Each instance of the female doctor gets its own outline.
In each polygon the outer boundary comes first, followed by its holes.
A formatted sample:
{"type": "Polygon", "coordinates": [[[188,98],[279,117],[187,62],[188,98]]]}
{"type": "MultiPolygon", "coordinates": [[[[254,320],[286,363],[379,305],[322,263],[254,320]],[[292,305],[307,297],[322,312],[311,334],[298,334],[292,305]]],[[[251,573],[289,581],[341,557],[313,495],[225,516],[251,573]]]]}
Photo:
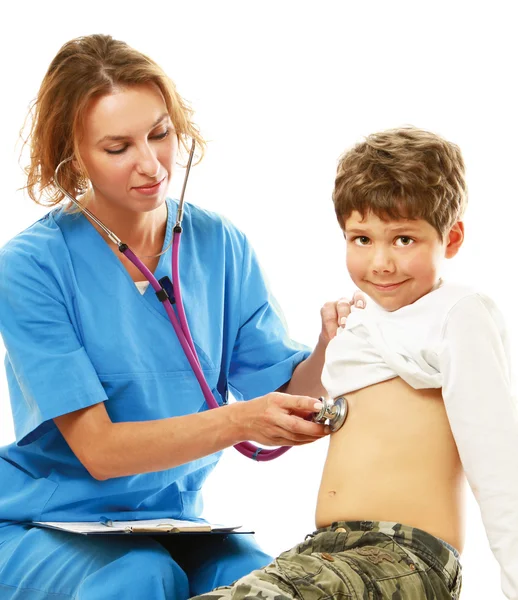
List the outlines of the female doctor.
{"type": "Polygon", "coordinates": [[[350,308],[348,302],[328,303],[322,311],[322,333],[312,355],[287,337],[280,313],[267,289],[254,254],[245,236],[224,218],[193,205],[185,204],[180,274],[187,318],[204,375],[221,408],[209,410],[163,307],[136,267],[117,249],[97,223],[64,202],[55,178],[138,255],[157,279],[171,275],[171,237],[178,202],[165,196],[178,155],[193,139],[203,155],[204,142],[191,119],[191,112],[165,74],[152,60],[110,36],[94,35],[71,40],[61,48],[45,75],[33,109],[27,191],[32,199],[54,207],[47,215],[11,240],[0,252],[0,329],[7,352],[5,363],[17,441],[0,450],[0,598],[45,599],[184,599],[230,582],[270,561],[250,535],[212,536],[193,550],[185,536],[166,544],[146,536],[82,536],[32,526],[33,521],[85,521],[199,517],[202,509],[201,488],[224,448],[248,439],[263,445],[302,445],[327,434],[323,426],[304,419],[315,410],[315,399],[324,393],[320,380],[325,346],[350,308]],[[237,399],[250,401],[226,404],[229,389],[237,399]],[[58,174],[54,173],[59,163],[70,157],[58,174]]]}

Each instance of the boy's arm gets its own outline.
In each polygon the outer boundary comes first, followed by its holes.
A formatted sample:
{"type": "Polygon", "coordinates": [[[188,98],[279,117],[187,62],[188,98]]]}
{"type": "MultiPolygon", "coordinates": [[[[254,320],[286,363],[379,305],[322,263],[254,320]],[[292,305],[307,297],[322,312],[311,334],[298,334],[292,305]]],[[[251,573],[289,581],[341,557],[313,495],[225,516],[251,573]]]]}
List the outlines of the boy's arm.
{"type": "Polygon", "coordinates": [[[361,310],[366,306],[366,296],[356,289],[351,300],[341,297],[338,301],[328,302],[321,308],[321,316],[322,326],[318,342],[311,355],[305,360],[298,364],[292,375],[292,379],[278,390],[290,394],[312,396],[316,398],[329,395],[321,382],[321,378],[325,360],[326,350],[329,343],[337,334],[337,329],[345,326],[346,321],[353,308],[361,310]]]}
{"type": "Polygon", "coordinates": [[[439,355],[440,369],[443,375],[443,398],[451,427],[468,481],[480,508],[482,518],[492,551],[500,565],[502,589],[508,599],[518,600],[518,410],[512,393],[510,364],[502,318],[494,303],[486,297],[474,294],[461,300],[450,312],[444,327],[439,355]]]}

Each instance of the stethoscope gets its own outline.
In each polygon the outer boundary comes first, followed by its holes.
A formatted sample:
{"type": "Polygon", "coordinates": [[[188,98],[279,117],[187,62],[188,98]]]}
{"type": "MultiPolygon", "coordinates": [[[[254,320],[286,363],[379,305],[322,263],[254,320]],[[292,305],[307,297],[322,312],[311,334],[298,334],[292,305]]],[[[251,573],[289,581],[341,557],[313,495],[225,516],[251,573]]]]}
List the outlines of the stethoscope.
{"type": "MultiPolygon", "coordinates": [[[[59,163],[54,172],[54,183],[61,192],[106,233],[108,237],[149,282],[165,309],[188,361],[197,379],[209,408],[220,408],[206,380],[190,333],[182,300],[179,273],[179,251],[182,232],[183,207],[185,190],[195,150],[195,141],[193,140],[187,165],[172,236],[172,274],[174,297],[171,297],[164,287],[128,246],[124,243],[94,215],[59,184],[57,177],[59,170],[64,163],[71,161],[72,157],[67,158],[59,163]],[[173,303],[176,303],[178,318],[173,309],[173,303]]],[[[324,425],[328,420],[331,431],[337,431],[343,424],[347,415],[347,401],[343,396],[335,401],[321,397],[322,409],[312,417],[313,421],[324,425]]],[[[246,441],[238,443],[234,447],[245,456],[260,461],[272,460],[285,453],[292,446],[287,446],[271,449],[260,448],[250,442],[246,441]]]]}

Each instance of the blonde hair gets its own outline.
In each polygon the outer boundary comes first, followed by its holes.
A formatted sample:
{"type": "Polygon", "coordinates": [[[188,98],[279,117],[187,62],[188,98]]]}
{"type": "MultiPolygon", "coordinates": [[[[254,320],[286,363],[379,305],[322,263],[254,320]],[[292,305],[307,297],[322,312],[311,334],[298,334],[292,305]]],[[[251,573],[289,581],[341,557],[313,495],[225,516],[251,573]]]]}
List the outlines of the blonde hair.
{"type": "Polygon", "coordinates": [[[358,211],[364,219],[367,212],[372,212],[382,219],[424,219],[434,227],[442,238],[463,215],[467,202],[467,191],[464,162],[459,147],[435,134],[412,127],[403,127],[370,135],[340,157],[332,196],[337,218],[342,228],[353,211],[358,211]]]}
{"type": "Polygon", "coordinates": [[[59,163],[69,157],[74,156],[79,166],[79,172],[69,160],[60,169],[59,183],[73,195],[82,195],[88,189],[88,176],[77,149],[83,132],[84,116],[91,99],[112,93],[117,88],[154,83],[160,89],[181,146],[187,153],[190,149],[189,139],[194,139],[199,153],[198,162],[203,158],[205,143],[192,119],[193,111],[177,92],[174,83],[153,60],[121,41],[116,40],[108,35],[95,34],[74,39],[64,44],[51,63],[43,79],[38,94],[31,107],[27,119],[32,118],[30,132],[24,143],[30,146],[30,164],[25,169],[27,181],[25,188],[33,202],[53,207],[63,200],[64,195],[54,184],[54,172],[59,163]]]}

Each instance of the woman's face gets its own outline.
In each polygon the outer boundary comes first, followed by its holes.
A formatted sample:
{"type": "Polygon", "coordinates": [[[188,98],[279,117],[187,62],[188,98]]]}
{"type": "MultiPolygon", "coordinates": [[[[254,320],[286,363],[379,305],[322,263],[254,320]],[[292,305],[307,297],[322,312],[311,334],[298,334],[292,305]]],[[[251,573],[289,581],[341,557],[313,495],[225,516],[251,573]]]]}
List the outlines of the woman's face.
{"type": "Polygon", "coordinates": [[[168,185],[172,176],[178,149],[178,139],[161,93],[154,84],[126,87],[93,100],[86,111],[84,122],[84,134],[78,149],[92,185],[95,206],[109,210],[121,210],[141,213],[154,210],[165,201],[168,185]]]}

